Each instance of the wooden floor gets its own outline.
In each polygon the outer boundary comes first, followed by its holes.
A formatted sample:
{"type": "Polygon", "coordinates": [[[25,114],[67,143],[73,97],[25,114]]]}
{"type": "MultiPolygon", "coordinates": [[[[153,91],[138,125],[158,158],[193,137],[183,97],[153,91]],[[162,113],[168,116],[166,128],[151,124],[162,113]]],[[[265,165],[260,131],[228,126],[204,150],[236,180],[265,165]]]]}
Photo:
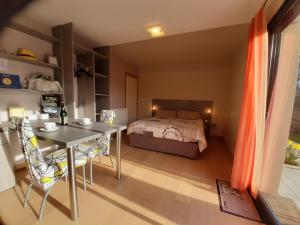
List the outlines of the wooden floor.
{"type": "Polygon", "coordinates": [[[72,222],[69,218],[68,184],[63,181],[58,182],[51,191],[46,206],[43,221],[38,221],[37,216],[42,198],[42,193],[36,189],[30,195],[28,208],[23,208],[24,194],[29,183],[29,178],[25,170],[17,172],[17,187],[0,194],[0,217],[3,224],[61,224],[110,225],[174,224],[221,225],[254,225],[258,223],[228,214],[220,212],[216,184],[216,178],[228,180],[230,176],[232,161],[232,156],[221,139],[211,138],[207,149],[198,160],[191,160],[176,156],[129,147],[126,143],[122,143],[122,179],[118,182],[114,177],[114,170],[110,167],[103,164],[109,165],[109,161],[103,157],[102,164],[96,158],[94,164],[94,185],[88,185],[86,192],[82,188],[80,169],[77,176],[79,184],[78,193],[79,201],[80,217],[77,222],[72,222]]]}

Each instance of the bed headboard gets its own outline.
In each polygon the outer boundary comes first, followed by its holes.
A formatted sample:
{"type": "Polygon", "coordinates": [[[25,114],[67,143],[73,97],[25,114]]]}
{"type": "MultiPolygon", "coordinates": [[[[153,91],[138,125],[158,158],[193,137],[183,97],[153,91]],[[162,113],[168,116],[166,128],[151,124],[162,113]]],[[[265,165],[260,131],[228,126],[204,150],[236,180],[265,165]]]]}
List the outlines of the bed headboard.
{"type": "Polygon", "coordinates": [[[178,100],[158,99],[152,99],[152,115],[154,115],[156,110],[162,109],[169,110],[189,110],[201,112],[203,120],[206,120],[207,123],[211,123],[213,108],[213,102],[211,101],[191,100],[178,100]]]}

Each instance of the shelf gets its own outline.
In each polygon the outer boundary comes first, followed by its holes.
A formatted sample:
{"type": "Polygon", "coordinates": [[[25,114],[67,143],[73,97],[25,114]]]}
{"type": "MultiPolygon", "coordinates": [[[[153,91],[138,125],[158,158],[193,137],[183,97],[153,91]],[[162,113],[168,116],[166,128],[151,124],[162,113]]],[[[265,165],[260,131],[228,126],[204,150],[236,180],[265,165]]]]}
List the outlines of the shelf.
{"type": "Polygon", "coordinates": [[[102,54],[95,51],[94,50],[87,47],[75,41],[74,42],[74,46],[75,52],[83,54],[86,53],[94,53],[96,59],[97,59],[104,60],[102,59],[106,60],[109,58],[104,55],[102,55],[102,54]]]}
{"type": "Polygon", "coordinates": [[[95,59],[98,60],[96,59],[104,60],[102,59],[107,60],[108,60],[108,57],[104,55],[102,55],[102,54],[95,51],[93,51],[95,55],[95,59]]]}
{"type": "Polygon", "coordinates": [[[49,42],[61,42],[61,40],[52,36],[50,36],[43,34],[39,32],[23,26],[15,23],[13,23],[12,22],[8,24],[7,27],[11,28],[35,37],[43,40],[49,42]]]}
{"type": "Polygon", "coordinates": [[[96,94],[98,93],[94,94],[97,96],[108,97],[111,95],[107,94],[96,94]]]}
{"type": "Polygon", "coordinates": [[[94,51],[85,46],[79,43],[74,41],[74,52],[80,54],[84,54],[91,53],[94,51]]]}
{"type": "Polygon", "coordinates": [[[109,76],[98,73],[95,73],[95,77],[98,78],[102,78],[109,79],[109,76]]]}
{"type": "Polygon", "coordinates": [[[51,92],[39,91],[27,89],[21,89],[5,88],[0,88],[0,92],[2,93],[17,92],[23,93],[38,94],[42,95],[43,94],[55,94],[62,95],[65,93],[61,92],[51,92]]]}
{"type": "Polygon", "coordinates": [[[55,69],[62,69],[61,66],[57,65],[54,65],[39,61],[32,60],[24,58],[20,56],[17,56],[9,54],[4,53],[0,53],[0,57],[3,58],[4,58],[8,59],[22,62],[43,67],[55,69]]]}

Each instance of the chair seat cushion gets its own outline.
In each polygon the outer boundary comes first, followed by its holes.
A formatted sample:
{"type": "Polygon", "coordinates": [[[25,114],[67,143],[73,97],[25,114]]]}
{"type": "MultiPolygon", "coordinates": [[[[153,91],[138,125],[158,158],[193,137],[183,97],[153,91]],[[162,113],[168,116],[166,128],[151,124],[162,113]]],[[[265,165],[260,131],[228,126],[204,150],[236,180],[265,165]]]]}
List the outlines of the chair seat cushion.
{"type": "Polygon", "coordinates": [[[88,157],[94,157],[98,155],[107,155],[106,153],[107,147],[106,149],[104,145],[99,145],[99,143],[95,141],[96,142],[86,142],[82,143],[77,146],[78,151],[82,153],[88,157]]]}
{"type": "MultiPolygon", "coordinates": [[[[46,163],[49,165],[56,165],[61,169],[65,169],[65,166],[67,169],[67,150],[65,149],[61,149],[47,155],[45,158],[46,163]]],[[[85,155],[78,151],[79,150],[74,149],[75,153],[75,167],[79,167],[85,165],[87,161],[87,159],[85,155]]]]}

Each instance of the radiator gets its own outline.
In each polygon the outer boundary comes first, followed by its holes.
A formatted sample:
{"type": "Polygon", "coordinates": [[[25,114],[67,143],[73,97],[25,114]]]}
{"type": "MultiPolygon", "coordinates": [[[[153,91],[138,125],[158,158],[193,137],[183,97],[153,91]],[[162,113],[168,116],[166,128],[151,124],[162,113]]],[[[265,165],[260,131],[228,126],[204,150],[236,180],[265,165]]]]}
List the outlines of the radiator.
{"type": "Polygon", "coordinates": [[[111,110],[115,111],[116,115],[116,122],[114,123],[118,124],[122,124],[127,125],[128,123],[128,115],[127,108],[115,108],[111,109],[111,110]]]}

